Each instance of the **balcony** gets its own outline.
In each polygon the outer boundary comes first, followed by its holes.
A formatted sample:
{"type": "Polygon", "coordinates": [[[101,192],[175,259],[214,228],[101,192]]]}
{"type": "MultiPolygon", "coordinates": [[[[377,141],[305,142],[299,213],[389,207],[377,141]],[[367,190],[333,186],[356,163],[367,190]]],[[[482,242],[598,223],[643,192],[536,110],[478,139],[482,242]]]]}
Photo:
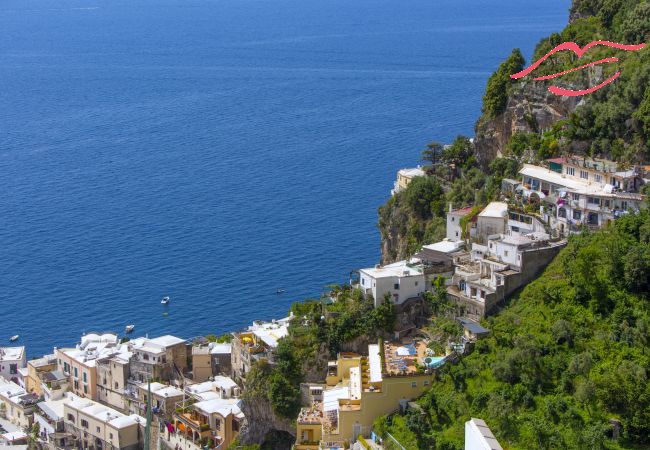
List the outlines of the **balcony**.
{"type": "Polygon", "coordinates": [[[194,440],[197,440],[203,438],[209,438],[213,436],[210,426],[205,416],[199,414],[195,411],[190,409],[186,411],[177,409],[177,411],[173,414],[173,418],[176,428],[182,433],[194,440]]]}

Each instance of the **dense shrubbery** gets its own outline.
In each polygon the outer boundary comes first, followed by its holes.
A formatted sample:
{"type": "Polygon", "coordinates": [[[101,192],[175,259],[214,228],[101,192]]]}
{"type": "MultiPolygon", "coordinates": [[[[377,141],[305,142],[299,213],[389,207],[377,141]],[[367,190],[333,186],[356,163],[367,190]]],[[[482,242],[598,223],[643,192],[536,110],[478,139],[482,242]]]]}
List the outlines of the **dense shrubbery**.
{"type": "MultiPolygon", "coordinates": [[[[418,250],[423,243],[429,243],[441,240],[445,235],[447,205],[451,203],[455,208],[475,204],[483,204],[498,197],[501,181],[505,177],[517,177],[519,163],[512,159],[497,158],[491,163],[489,175],[480,169],[473,152],[473,146],[467,137],[458,136],[452,144],[443,150],[441,144],[431,143],[423,152],[423,160],[438,163],[425,168],[429,176],[415,178],[404,191],[390,198],[386,204],[379,208],[379,229],[384,236],[395,231],[408,243],[407,252],[411,254],[418,250]]],[[[407,255],[390,255],[392,260],[407,255]]]]}
{"type": "Polygon", "coordinates": [[[392,303],[387,300],[374,309],[372,299],[364,297],[361,291],[345,286],[332,286],[331,295],[337,298],[336,302],[326,305],[317,299],[294,303],[291,308],[294,318],[289,328],[289,336],[280,340],[275,355],[275,365],[271,366],[265,362],[258,363],[247,376],[247,395],[252,399],[256,397],[268,397],[275,413],[282,417],[292,419],[296,417],[300,408],[300,397],[299,386],[304,378],[303,370],[308,367],[312,367],[320,352],[328,352],[331,357],[335,357],[343,344],[361,336],[377,337],[384,332],[392,332],[395,326],[396,316],[392,303]]]}
{"type": "Polygon", "coordinates": [[[541,277],[532,283],[503,312],[486,323],[492,332],[489,338],[481,342],[474,353],[455,366],[448,366],[441,378],[421,400],[425,415],[417,420],[410,416],[392,428],[384,424],[391,433],[419,443],[419,448],[462,449],[463,423],[471,417],[480,417],[486,420],[505,448],[574,449],[636,448],[650,445],[650,353],[646,349],[650,335],[650,212],[644,210],[639,214],[622,217],[610,228],[594,233],[575,236],[541,277]],[[611,433],[610,418],[621,422],[621,437],[616,443],[608,438],[611,433]]]}
{"type": "Polygon", "coordinates": [[[504,111],[509,93],[512,85],[516,82],[510,78],[510,75],[520,71],[524,68],[524,58],[519,49],[514,49],[511,54],[499,67],[496,72],[492,74],[488,80],[485,94],[483,98],[483,113],[489,118],[495,117],[504,111]]]}
{"type": "MultiPolygon", "coordinates": [[[[588,96],[584,104],[571,115],[568,122],[566,151],[585,152],[593,156],[602,155],[621,161],[640,162],[650,157],[650,47],[638,52],[615,51],[609,48],[597,47],[592,49],[580,59],[580,64],[615,55],[620,59],[620,63],[603,66],[603,78],[619,70],[622,74],[614,83],[588,96]]],[[[580,19],[569,25],[560,33],[555,33],[541,41],[536,48],[533,60],[537,59],[561,42],[574,41],[581,45],[599,39],[635,44],[650,41],[650,2],[633,0],[597,0],[575,2],[574,9],[583,14],[593,14],[593,16],[580,19]]],[[[559,52],[549,59],[539,69],[539,74],[556,72],[576,66],[577,58],[572,52],[559,52]]],[[[562,77],[585,86],[588,72],[580,71],[562,77]]]]}

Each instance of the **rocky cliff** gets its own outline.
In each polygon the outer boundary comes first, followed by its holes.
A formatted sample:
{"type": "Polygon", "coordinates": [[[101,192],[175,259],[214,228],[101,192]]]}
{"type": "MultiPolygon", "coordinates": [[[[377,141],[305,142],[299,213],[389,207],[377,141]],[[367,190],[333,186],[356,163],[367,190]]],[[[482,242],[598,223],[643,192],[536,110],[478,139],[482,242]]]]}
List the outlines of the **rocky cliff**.
{"type": "Polygon", "coordinates": [[[265,443],[265,448],[276,450],[288,450],[295,441],[295,422],[286,419],[278,417],[274,412],[271,404],[267,397],[255,397],[253,398],[248,398],[243,402],[242,411],[247,419],[246,426],[243,428],[239,437],[240,442],[245,445],[265,443]]]}
{"type": "MultiPolygon", "coordinates": [[[[543,83],[521,82],[513,88],[507,100],[505,111],[501,114],[494,118],[481,117],[476,125],[475,148],[476,157],[483,167],[487,167],[495,158],[503,155],[510,137],[516,132],[538,132],[546,129],[559,120],[567,118],[579,105],[580,97],[566,97],[553,94],[547,90],[547,85],[543,83]]],[[[597,79],[600,74],[595,72],[590,76],[597,79]]]]}

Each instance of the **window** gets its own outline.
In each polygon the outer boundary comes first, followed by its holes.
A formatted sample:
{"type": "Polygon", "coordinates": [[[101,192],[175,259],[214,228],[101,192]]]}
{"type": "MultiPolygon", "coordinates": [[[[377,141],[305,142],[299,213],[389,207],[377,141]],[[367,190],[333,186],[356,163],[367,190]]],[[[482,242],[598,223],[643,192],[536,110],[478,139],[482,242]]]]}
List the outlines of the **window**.
{"type": "Polygon", "coordinates": [[[84,428],[88,428],[89,426],[88,422],[84,419],[82,419],[81,422],[81,426],[84,428]]]}
{"type": "Polygon", "coordinates": [[[103,378],[103,383],[101,383],[105,386],[107,383],[107,382],[106,378],[103,378]]]}
{"type": "Polygon", "coordinates": [[[606,208],[610,208],[610,200],[604,200],[604,205],[606,208]]]}
{"type": "Polygon", "coordinates": [[[622,201],[621,206],[622,204],[622,209],[626,210],[628,209],[628,205],[627,201],[622,201]]]}
{"type": "Polygon", "coordinates": [[[74,377],[77,378],[78,378],[78,370],[75,366],[74,371],[74,377]]]}
{"type": "Polygon", "coordinates": [[[458,237],[459,234],[457,230],[455,233],[456,238],[457,237],[458,237]]]}
{"type": "Polygon", "coordinates": [[[85,372],[82,373],[82,378],[84,383],[87,383],[87,373],[85,372]]]}
{"type": "Polygon", "coordinates": [[[504,256],[507,257],[509,252],[507,250],[505,251],[504,252],[504,256]]]}
{"type": "Polygon", "coordinates": [[[584,179],[588,179],[588,175],[589,175],[587,171],[581,170],[580,173],[580,178],[584,179]]]}
{"type": "Polygon", "coordinates": [[[74,389],[77,390],[79,389],[79,382],[76,380],[74,380],[73,386],[74,384],[74,389]]]}
{"type": "Polygon", "coordinates": [[[562,218],[566,218],[567,216],[566,209],[564,208],[559,208],[558,211],[558,217],[562,218]]]}
{"type": "Polygon", "coordinates": [[[455,217],[452,216],[451,219],[452,223],[453,222],[455,221],[455,217]]]}
{"type": "Polygon", "coordinates": [[[415,381],[411,382],[412,389],[413,388],[417,387],[417,383],[418,382],[415,381]]]}
{"type": "Polygon", "coordinates": [[[96,427],[97,434],[98,433],[100,433],[100,427],[96,427]]]}
{"type": "Polygon", "coordinates": [[[395,283],[394,286],[394,288],[395,290],[399,290],[399,285],[400,287],[399,283],[395,283]]]}
{"type": "Polygon", "coordinates": [[[574,210],[573,213],[573,219],[576,220],[580,220],[581,218],[581,211],[577,210],[574,210]]]}
{"type": "Polygon", "coordinates": [[[72,414],[68,413],[67,417],[68,421],[75,422],[75,418],[72,414]]]}
{"type": "Polygon", "coordinates": [[[145,354],[143,354],[143,359],[145,360],[149,360],[149,355],[145,354]]]}
{"type": "Polygon", "coordinates": [[[10,374],[17,374],[18,372],[18,368],[17,364],[10,364],[10,374]]]}
{"type": "Polygon", "coordinates": [[[109,433],[109,439],[113,440],[111,439],[113,439],[113,434],[111,433],[109,433]]]}
{"type": "Polygon", "coordinates": [[[566,173],[569,175],[574,176],[575,174],[575,169],[572,167],[567,167],[566,169],[566,173]]]}
{"type": "Polygon", "coordinates": [[[589,204],[596,205],[600,205],[600,199],[595,197],[588,197],[587,199],[587,203],[589,204]]]}
{"type": "Polygon", "coordinates": [[[84,384],[83,389],[84,394],[88,394],[88,387],[89,386],[85,385],[84,384]]]}
{"type": "Polygon", "coordinates": [[[361,281],[361,285],[365,286],[365,279],[362,278],[361,281]]]}
{"type": "Polygon", "coordinates": [[[117,382],[115,382],[115,389],[119,389],[119,383],[117,382]]]}
{"type": "Polygon", "coordinates": [[[595,174],[595,180],[596,182],[601,183],[602,181],[602,175],[598,174],[595,174]]]}
{"type": "Polygon", "coordinates": [[[68,363],[67,362],[63,364],[64,368],[64,372],[68,373],[69,375],[70,371],[70,367],[68,363]]]}
{"type": "Polygon", "coordinates": [[[580,194],[572,193],[572,199],[576,201],[579,201],[580,196],[578,195],[580,194]]]}
{"type": "Polygon", "coordinates": [[[415,281],[414,285],[417,286],[418,286],[418,281],[415,281]]]}
{"type": "Polygon", "coordinates": [[[424,386],[428,386],[429,384],[429,380],[424,380],[423,384],[424,386]]]}

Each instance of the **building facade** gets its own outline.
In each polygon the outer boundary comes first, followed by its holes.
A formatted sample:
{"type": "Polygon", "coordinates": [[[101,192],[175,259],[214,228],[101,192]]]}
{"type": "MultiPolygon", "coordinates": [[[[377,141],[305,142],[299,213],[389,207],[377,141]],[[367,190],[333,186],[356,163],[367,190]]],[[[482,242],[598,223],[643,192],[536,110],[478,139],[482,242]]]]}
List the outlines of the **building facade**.
{"type": "Polygon", "coordinates": [[[25,351],[25,347],[21,346],[15,347],[0,347],[0,377],[13,381],[18,384],[22,383],[23,376],[22,378],[21,369],[27,368],[27,364],[25,351]]]}

